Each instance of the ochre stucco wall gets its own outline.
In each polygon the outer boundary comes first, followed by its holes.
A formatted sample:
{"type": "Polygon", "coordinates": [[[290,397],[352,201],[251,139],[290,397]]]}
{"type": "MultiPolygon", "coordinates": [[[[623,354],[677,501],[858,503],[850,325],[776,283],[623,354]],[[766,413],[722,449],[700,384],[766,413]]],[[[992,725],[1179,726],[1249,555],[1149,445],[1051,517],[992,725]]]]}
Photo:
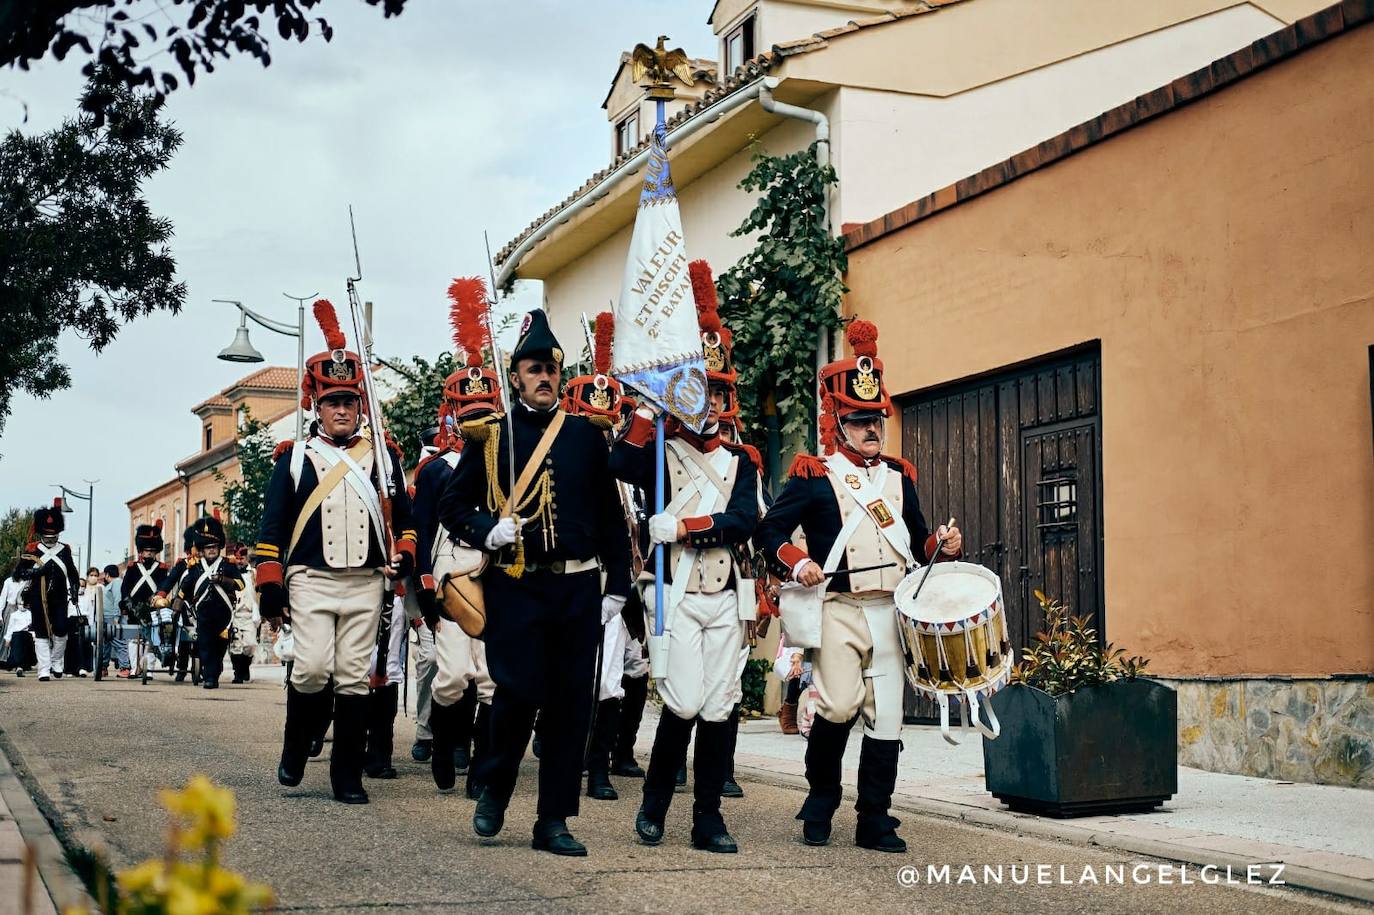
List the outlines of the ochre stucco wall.
{"type": "Polygon", "coordinates": [[[1148,655],[1158,675],[1317,675],[1374,670],[1374,458],[1371,454],[1370,355],[1374,332],[1374,29],[1363,26],[1219,92],[852,252],[847,310],[878,322],[891,392],[913,392],[1089,341],[1101,340],[1106,635],[1129,651],[1148,655]]]}

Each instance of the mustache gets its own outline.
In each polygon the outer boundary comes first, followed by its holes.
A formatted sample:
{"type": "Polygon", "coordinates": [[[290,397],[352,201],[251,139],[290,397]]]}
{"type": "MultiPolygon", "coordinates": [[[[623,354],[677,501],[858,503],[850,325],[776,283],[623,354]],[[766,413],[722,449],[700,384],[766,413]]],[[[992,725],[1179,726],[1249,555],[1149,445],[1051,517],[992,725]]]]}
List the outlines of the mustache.
{"type": "Polygon", "coordinates": [[[874,432],[870,432],[865,434],[864,441],[872,441],[876,442],[880,441],[880,437],[874,432]]]}

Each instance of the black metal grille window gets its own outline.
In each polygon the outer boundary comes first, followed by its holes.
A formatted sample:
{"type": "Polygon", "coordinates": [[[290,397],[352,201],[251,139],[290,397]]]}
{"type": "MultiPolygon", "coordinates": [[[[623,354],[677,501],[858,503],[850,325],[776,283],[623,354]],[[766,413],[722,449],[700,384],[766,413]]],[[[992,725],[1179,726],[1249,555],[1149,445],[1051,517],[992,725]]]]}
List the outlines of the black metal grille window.
{"type": "Polygon", "coordinates": [[[1070,472],[1060,476],[1039,481],[1037,498],[1038,518],[1038,527],[1042,529],[1063,528],[1077,526],[1077,507],[1076,476],[1070,472]]]}

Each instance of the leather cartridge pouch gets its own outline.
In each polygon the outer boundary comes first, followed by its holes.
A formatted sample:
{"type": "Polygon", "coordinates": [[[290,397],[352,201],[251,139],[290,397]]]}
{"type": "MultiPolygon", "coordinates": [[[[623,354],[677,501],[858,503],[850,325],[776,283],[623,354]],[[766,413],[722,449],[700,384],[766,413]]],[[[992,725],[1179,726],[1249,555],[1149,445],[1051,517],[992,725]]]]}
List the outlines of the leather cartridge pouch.
{"type": "Polygon", "coordinates": [[[486,613],[483,589],[480,577],[488,565],[488,558],[480,551],[449,541],[441,550],[434,567],[439,579],[437,599],[442,616],[457,624],[468,637],[478,638],[485,629],[486,613]]]}

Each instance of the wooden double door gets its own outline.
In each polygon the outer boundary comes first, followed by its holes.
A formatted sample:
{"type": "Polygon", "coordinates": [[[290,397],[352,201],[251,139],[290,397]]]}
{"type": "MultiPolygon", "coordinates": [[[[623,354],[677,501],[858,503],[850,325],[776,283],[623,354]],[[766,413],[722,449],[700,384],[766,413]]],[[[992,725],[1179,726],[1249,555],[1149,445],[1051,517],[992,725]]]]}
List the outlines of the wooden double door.
{"type": "MultiPolygon", "coordinates": [[[[1076,615],[1091,616],[1101,638],[1103,618],[1103,544],[1101,502],[1100,349],[1096,345],[995,374],[902,398],[902,454],[917,467],[920,504],[931,529],[954,515],[963,535],[965,561],[978,563],[997,573],[1002,582],[1010,637],[1018,655],[1045,623],[1034,590],[1060,600],[1076,615]]],[[[919,699],[908,685],[905,706],[908,721],[932,721],[939,715],[933,702],[919,699]]]]}

